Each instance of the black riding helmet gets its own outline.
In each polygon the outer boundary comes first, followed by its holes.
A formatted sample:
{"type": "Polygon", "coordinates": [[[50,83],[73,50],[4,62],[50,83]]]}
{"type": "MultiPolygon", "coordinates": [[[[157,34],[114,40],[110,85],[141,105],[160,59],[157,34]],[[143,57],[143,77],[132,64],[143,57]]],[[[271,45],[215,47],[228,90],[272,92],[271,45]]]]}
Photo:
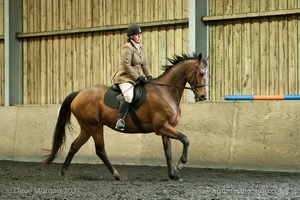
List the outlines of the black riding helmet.
{"type": "Polygon", "coordinates": [[[134,35],[141,34],[142,33],[142,29],[140,28],[141,27],[135,24],[133,24],[129,26],[127,30],[127,36],[129,37],[134,35]]]}

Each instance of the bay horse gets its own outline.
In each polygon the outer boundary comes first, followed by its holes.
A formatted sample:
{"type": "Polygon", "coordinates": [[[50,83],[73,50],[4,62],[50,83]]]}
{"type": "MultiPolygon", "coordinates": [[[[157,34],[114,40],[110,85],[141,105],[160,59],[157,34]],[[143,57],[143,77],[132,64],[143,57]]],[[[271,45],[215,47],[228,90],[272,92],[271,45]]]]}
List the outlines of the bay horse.
{"type": "MultiPolygon", "coordinates": [[[[162,75],[145,83],[144,86],[147,92],[144,102],[136,109],[136,113],[143,127],[143,133],[148,133],[155,132],[155,134],[161,136],[168,169],[168,175],[171,180],[182,180],[179,175],[179,172],[187,161],[189,141],[188,137],[175,128],[179,121],[181,113],[180,104],[184,89],[188,89],[192,90],[196,101],[201,101],[206,100],[207,96],[206,87],[207,59],[202,58],[201,52],[198,56],[195,52],[193,55],[184,54],[180,55],[175,55],[167,60],[172,64],[168,66],[163,66],[164,72],[162,75]],[[174,166],[172,163],[171,139],[179,140],[183,145],[183,151],[178,163],[174,166]],[[187,81],[191,87],[186,87],[187,81]]],[[[121,179],[119,172],[113,166],[109,160],[106,153],[103,132],[103,126],[105,125],[115,130],[115,125],[117,120],[118,110],[108,107],[104,102],[104,96],[109,87],[108,86],[99,84],[89,88],[71,93],[65,98],[61,106],[54,132],[51,152],[44,161],[47,165],[51,164],[61,150],[62,145],[65,143],[65,127],[71,128],[70,120],[72,112],[76,118],[80,126],[80,133],[73,142],[61,169],[60,174],[64,176],[74,156],[83,145],[92,137],[94,141],[97,156],[101,159],[117,181],[121,179]]],[[[140,129],[136,126],[131,117],[128,114],[125,119],[126,126],[124,132],[127,133],[141,133],[140,129]]]]}

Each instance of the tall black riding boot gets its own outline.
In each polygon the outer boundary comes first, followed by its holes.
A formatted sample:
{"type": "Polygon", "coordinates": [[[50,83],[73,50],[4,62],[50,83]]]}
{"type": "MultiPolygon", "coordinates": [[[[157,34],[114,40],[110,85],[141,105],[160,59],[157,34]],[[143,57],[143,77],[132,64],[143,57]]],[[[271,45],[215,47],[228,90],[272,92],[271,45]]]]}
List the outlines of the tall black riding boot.
{"type": "Polygon", "coordinates": [[[131,104],[125,101],[123,101],[120,106],[119,109],[118,119],[115,127],[118,130],[123,131],[125,127],[125,122],[124,120],[129,109],[130,105],[131,104]]]}

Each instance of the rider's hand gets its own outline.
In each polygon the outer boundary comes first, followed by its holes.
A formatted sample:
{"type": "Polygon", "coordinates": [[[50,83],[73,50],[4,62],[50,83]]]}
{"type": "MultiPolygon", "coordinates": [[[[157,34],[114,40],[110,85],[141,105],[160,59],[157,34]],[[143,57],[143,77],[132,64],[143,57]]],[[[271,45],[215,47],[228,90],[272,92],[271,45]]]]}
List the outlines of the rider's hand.
{"type": "Polygon", "coordinates": [[[147,82],[146,78],[143,76],[139,76],[137,80],[138,81],[142,83],[143,83],[147,82]]]}
{"type": "Polygon", "coordinates": [[[150,74],[148,77],[147,75],[147,81],[151,80],[153,78],[150,74]]]}

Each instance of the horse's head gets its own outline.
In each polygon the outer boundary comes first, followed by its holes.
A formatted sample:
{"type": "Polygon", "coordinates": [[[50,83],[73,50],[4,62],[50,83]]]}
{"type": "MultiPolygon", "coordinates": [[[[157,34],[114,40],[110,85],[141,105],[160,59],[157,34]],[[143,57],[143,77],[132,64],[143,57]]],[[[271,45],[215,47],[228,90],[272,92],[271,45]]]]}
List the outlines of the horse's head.
{"type": "Polygon", "coordinates": [[[202,59],[202,54],[200,53],[198,57],[192,73],[188,81],[191,86],[191,88],[194,93],[196,102],[201,101],[203,101],[207,99],[207,91],[206,87],[207,83],[206,84],[207,67],[207,63],[208,57],[204,59],[203,57],[202,59]]]}

